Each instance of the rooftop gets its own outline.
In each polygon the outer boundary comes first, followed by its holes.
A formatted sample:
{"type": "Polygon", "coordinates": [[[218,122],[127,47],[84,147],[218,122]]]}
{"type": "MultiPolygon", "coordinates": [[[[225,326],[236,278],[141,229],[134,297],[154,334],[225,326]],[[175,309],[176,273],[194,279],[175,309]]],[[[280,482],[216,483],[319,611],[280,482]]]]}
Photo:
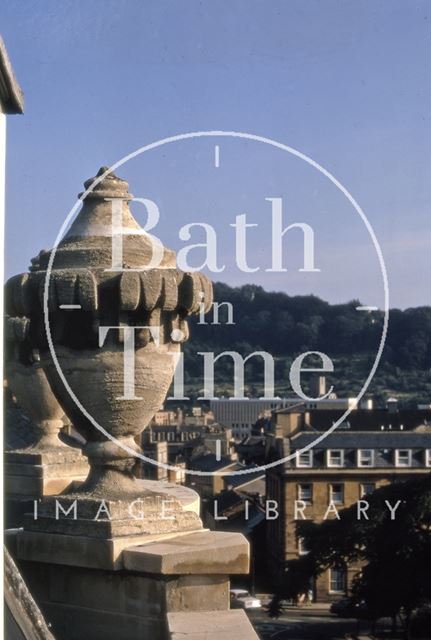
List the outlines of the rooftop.
{"type": "Polygon", "coordinates": [[[4,42],[0,35],[0,102],[3,112],[9,114],[21,114],[24,110],[24,99],[23,92],[16,79],[4,42]]]}
{"type": "MultiPolygon", "coordinates": [[[[387,409],[355,409],[350,412],[345,421],[338,428],[344,430],[348,429],[362,431],[374,431],[381,430],[382,425],[386,431],[390,427],[394,430],[400,430],[401,425],[406,430],[411,430],[416,428],[421,425],[429,423],[431,426],[431,410],[419,410],[421,409],[390,411],[387,409]]],[[[343,410],[323,410],[309,410],[309,425],[314,428],[321,431],[326,430],[341,418],[344,412],[343,410]]]]}
{"type": "Polygon", "coordinates": [[[236,465],[238,465],[238,463],[227,456],[222,456],[219,461],[215,454],[209,453],[201,456],[190,461],[189,468],[193,470],[204,471],[206,472],[217,471],[236,465]]]}
{"type": "MultiPolygon", "coordinates": [[[[338,429],[327,435],[324,439],[315,446],[314,449],[344,449],[349,448],[353,449],[366,448],[386,448],[390,449],[403,448],[420,449],[431,448],[431,430],[423,432],[407,431],[379,431],[373,432],[367,431],[363,432],[359,431],[339,431],[338,429]]],[[[300,449],[312,443],[320,436],[326,433],[322,431],[309,430],[299,432],[290,438],[293,449],[300,449]]]]}

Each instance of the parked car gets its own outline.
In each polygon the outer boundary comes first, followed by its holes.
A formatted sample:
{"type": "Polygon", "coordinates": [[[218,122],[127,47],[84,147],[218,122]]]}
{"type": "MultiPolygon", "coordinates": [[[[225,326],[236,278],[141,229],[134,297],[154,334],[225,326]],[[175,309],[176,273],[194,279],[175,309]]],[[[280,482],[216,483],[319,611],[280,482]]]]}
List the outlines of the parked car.
{"type": "Polygon", "coordinates": [[[365,603],[358,603],[352,600],[352,598],[346,597],[332,603],[330,607],[330,613],[338,616],[344,618],[367,618],[367,608],[365,603]]]}
{"type": "Polygon", "coordinates": [[[260,599],[250,595],[249,591],[242,589],[230,589],[230,598],[231,608],[241,608],[246,609],[261,608],[262,604],[260,599]]]}

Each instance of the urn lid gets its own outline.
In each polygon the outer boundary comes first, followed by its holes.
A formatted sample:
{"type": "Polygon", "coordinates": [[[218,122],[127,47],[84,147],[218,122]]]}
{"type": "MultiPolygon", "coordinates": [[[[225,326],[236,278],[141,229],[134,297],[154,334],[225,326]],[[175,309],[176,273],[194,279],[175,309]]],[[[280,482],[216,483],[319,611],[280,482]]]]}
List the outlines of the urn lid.
{"type": "MultiPolygon", "coordinates": [[[[127,181],[120,178],[110,171],[110,168],[106,166],[102,166],[97,173],[95,177],[87,179],[84,183],[85,191],[94,185],[91,192],[86,195],[84,199],[93,198],[103,199],[106,198],[120,198],[124,200],[131,200],[134,196],[128,192],[128,188],[129,186],[127,181]],[[100,179],[103,175],[104,177],[100,179]]],[[[84,191],[77,196],[83,199],[84,191]]]]}
{"type": "MultiPolygon", "coordinates": [[[[55,250],[48,279],[48,305],[50,312],[69,313],[65,308],[80,308],[82,312],[91,311],[100,320],[117,317],[123,313],[136,313],[140,321],[149,315],[155,318],[154,311],[169,313],[174,322],[191,314],[201,312],[202,301],[207,311],[212,303],[212,284],[206,276],[197,272],[186,273],[177,268],[175,252],[164,247],[161,263],[152,268],[147,268],[153,255],[153,246],[150,238],[143,231],[130,210],[129,203],[132,198],[126,181],[111,173],[106,174],[107,168],[102,166],[95,178],[91,178],[84,183],[87,188],[100,178],[93,191],[82,198],[82,207],[66,235],[55,250]],[[116,200],[122,220],[120,229],[122,256],[122,264],[113,267],[113,222],[112,199],[116,200]]],[[[53,250],[40,252],[32,261],[29,273],[16,276],[7,283],[7,313],[11,316],[39,317],[43,306],[48,267],[53,250]]]]}
{"type": "MultiPolygon", "coordinates": [[[[55,256],[51,266],[53,271],[60,269],[86,268],[93,271],[113,269],[113,241],[121,236],[121,245],[122,263],[119,268],[140,270],[145,268],[150,263],[153,253],[153,245],[151,239],[143,230],[131,212],[129,204],[133,198],[128,189],[128,182],[112,173],[105,174],[110,168],[101,167],[96,176],[85,181],[84,186],[88,189],[95,185],[91,192],[78,194],[82,201],[82,207],[64,238],[60,242],[55,252],[55,256]],[[121,225],[114,221],[114,209],[121,217],[121,225]]],[[[157,268],[176,268],[176,253],[163,246],[163,256],[157,268]]],[[[47,270],[51,251],[40,253],[37,259],[40,270],[47,270]]]]}

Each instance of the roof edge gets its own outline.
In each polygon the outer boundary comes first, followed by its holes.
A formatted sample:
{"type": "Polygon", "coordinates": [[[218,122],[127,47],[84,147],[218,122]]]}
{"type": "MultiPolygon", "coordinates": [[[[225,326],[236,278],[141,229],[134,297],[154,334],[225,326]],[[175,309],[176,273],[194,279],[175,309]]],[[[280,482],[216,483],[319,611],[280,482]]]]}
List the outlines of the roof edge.
{"type": "Polygon", "coordinates": [[[3,105],[5,114],[22,114],[24,111],[24,94],[15,76],[11,62],[9,58],[3,38],[0,35],[0,94],[5,93],[2,97],[4,103],[3,105]]]}

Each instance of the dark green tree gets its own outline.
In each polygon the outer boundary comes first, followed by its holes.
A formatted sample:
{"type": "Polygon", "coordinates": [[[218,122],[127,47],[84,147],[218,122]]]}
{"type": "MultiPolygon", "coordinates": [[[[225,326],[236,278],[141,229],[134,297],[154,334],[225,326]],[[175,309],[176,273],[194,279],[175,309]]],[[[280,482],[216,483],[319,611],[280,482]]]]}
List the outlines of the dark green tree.
{"type": "Polygon", "coordinates": [[[353,505],[339,512],[339,518],[317,523],[310,521],[298,521],[297,534],[302,537],[309,551],[307,555],[288,563],[284,585],[275,598],[276,601],[303,592],[310,579],[332,566],[347,564],[360,567],[352,585],[352,598],[358,603],[365,603],[371,618],[375,620],[385,616],[395,618],[402,615],[407,634],[412,613],[416,609],[431,601],[431,582],[429,578],[429,568],[431,564],[431,473],[423,477],[405,482],[398,482],[381,488],[365,498],[369,505],[366,515],[359,518],[358,505],[353,505]],[[392,517],[388,504],[394,508],[398,505],[392,517]]]}

